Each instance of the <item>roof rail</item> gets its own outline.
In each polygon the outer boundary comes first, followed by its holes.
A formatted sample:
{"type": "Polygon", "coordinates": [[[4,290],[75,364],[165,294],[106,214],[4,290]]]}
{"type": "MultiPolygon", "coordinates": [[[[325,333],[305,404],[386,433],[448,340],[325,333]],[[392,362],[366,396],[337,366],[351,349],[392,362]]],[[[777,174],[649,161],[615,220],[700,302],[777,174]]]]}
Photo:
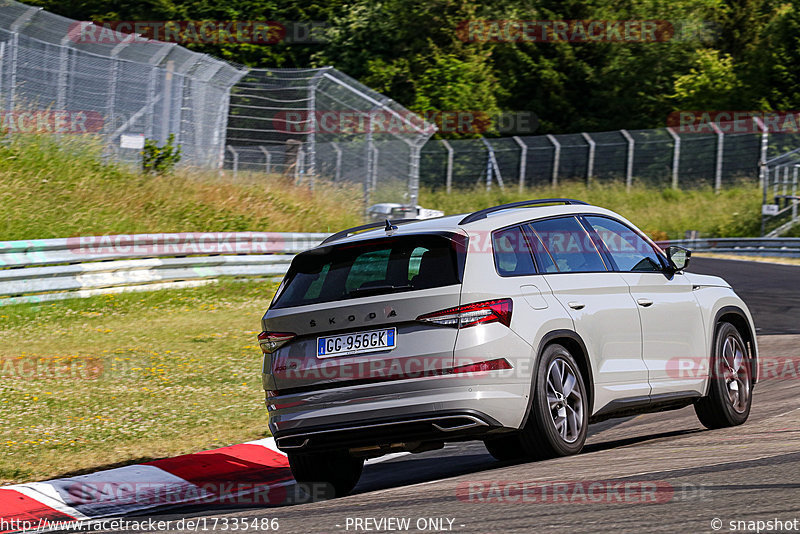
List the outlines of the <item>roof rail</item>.
{"type": "Polygon", "coordinates": [[[579,200],[563,198],[549,198],[547,199],[535,199],[510,203],[483,209],[472,213],[464,217],[459,224],[466,224],[486,218],[488,214],[507,209],[517,208],[547,204],[561,203],[569,205],[588,205],[588,203],[579,200]]]}
{"type": "MultiPolygon", "coordinates": [[[[346,229],[332,235],[325,239],[321,244],[325,244],[345,238],[362,231],[385,227],[387,219],[385,221],[370,223],[346,229]]],[[[414,222],[418,221],[420,219],[402,219],[391,221],[392,225],[414,222]]]]}

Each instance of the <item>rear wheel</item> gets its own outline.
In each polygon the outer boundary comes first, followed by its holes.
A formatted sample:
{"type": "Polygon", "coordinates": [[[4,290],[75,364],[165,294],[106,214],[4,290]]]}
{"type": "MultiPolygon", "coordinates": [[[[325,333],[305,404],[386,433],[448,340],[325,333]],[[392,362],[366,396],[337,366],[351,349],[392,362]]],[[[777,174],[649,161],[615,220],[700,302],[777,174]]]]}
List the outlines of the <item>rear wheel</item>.
{"type": "Polygon", "coordinates": [[[520,432],[520,440],[524,454],[529,457],[542,459],[575,454],[581,451],[586,438],[588,423],[588,401],[584,383],[580,370],[573,356],[563,345],[551,344],[543,351],[537,371],[535,392],[528,420],[520,432]]]}
{"type": "Polygon", "coordinates": [[[750,360],[745,342],[737,328],[730,323],[722,322],[717,327],[714,352],[711,362],[709,395],[695,402],[695,411],[701,423],[709,429],[713,429],[734,426],[744,423],[748,418],[752,401],[752,381],[750,360]]]}
{"type": "Polygon", "coordinates": [[[307,486],[307,492],[313,497],[320,497],[326,499],[347,495],[356,485],[363,471],[364,458],[353,458],[347,451],[329,451],[331,452],[307,453],[289,453],[288,458],[292,473],[298,484],[307,486]]]}
{"type": "Polygon", "coordinates": [[[492,456],[499,460],[532,459],[543,459],[569,455],[578,453],[582,448],[586,438],[588,423],[588,402],[583,379],[575,359],[563,345],[553,344],[544,349],[536,375],[534,393],[530,414],[524,427],[517,432],[485,440],[486,447],[492,456]]]}

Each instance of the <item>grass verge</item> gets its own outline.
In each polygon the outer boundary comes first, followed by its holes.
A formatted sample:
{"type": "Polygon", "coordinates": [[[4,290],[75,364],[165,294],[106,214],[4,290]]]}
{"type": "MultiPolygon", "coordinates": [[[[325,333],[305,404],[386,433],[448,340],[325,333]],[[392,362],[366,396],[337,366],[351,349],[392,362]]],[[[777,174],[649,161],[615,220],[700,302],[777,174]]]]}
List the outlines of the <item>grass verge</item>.
{"type": "Polygon", "coordinates": [[[760,228],[761,195],[756,185],[744,184],[724,189],[719,195],[710,189],[685,190],[661,189],[644,186],[633,186],[629,193],[623,183],[596,184],[572,183],[567,182],[556,188],[548,187],[530,188],[521,193],[515,188],[508,188],[504,191],[494,188],[490,191],[480,188],[452,192],[423,190],[420,195],[420,204],[427,208],[440,209],[449,214],[474,211],[489,206],[533,198],[545,198],[562,197],[578,199],[616,211],[631,221],[656,239],[672,239],[683,238],[685,230],[698,230],[702,236],[729,237],[758,236],[760,228]]]}
{"type": "Polygon", "coordinates": [[[362,194],[356,189],[319,182],[313,191],[284,177],[239,173],[235,181],[231,175],[220,177],[217,173],[185,170],[166,177],[146,176],[116,165],[102,164],[100,146],[82,139],[56,140],[46,135],[14,136],[9,144],[0,144],[0,240],[32,239],[90,235],[204,231],[286,231],[331,232],[360,223],[360,211],[349,206],[357,206],[362,194]]]}
{"type": "Polygon", "coordinates": [[[0,308],[0,411],[0,484],[50,478],[238,443],[267,435],[267,417],[260,377],[261,353],[256,340],[261,318],[276,287],[274,283],[225,281],[198,288],[75,299],[43,305],[17,305],[0,308]]]}

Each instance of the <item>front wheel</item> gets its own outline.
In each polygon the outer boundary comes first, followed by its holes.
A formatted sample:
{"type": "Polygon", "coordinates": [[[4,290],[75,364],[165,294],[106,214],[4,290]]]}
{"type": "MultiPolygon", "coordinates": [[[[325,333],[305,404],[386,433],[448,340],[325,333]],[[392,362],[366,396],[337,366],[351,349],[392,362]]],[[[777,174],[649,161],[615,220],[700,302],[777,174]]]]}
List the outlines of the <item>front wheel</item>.
{"type": "Polygon", "coordinates": [[[571,455],[580,452],[586,440],[589,411],[587,394],[582,375],[575,359],[563,345],[551,344],[544,350],[537,370],[534,396],[528,420],[519,433],[520,443],[526,457],[541,459],[571,455]]]}
{"type": "Polygon", "coordinates": [[[702,398],[695,403],[695,410],[699,420],[706,428],[713,429],[735,426],[744,423],[748,418],[752,401],[752,388],[751,363],[745,343],[738,329],[730,323],[723,322],[718,325],[715,340],[715,348],[711,362],[710,384],[708,396],[702,398]]]}
{"type": "Polygon", "coordinates": [[[357,483],[362,473],[364,462],[364,458],[354,458],[346,451],[331,451],[315,453],[288,453],[288,459],[292,473],[298,484],[307,486],[307,492],[313,497],[320,497],[324,499],[344,496],[351,492],[357,483]]]}

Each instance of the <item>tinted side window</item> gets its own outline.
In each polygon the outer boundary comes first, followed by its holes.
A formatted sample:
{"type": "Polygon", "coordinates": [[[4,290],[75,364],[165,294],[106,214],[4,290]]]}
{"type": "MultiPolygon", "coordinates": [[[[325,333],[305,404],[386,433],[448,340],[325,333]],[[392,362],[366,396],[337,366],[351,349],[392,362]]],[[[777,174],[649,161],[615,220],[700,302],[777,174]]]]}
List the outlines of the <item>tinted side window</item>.
{"type": "Polygon", "coordinates": [[[545,251],[549,256],[559,272],[597,272],[606,270],[605,264],[591,237],[575,217],[565,217],[534,222],[529,224],[544,246],[542,253],[537,254],[537,259],[542,256],[542,261],[546,261],[545,251]]]}
{"type": "Polygon", "coordinates": [[[514,228],[497,231],[492,234],[492,243],[495,265],[498,273],[502,276],[514,276],[535,274],[536,272],[530,247],[521,227],[514,228]]]}
{"type": "Polygon", "coordinates": [[[587,216],[585,218],[597,233],[620,271],[630,272],[635,271],[661,271],[663,267],[659,256],[650,244],[630,228],[619,222],[605,217],[587,216]]]}

